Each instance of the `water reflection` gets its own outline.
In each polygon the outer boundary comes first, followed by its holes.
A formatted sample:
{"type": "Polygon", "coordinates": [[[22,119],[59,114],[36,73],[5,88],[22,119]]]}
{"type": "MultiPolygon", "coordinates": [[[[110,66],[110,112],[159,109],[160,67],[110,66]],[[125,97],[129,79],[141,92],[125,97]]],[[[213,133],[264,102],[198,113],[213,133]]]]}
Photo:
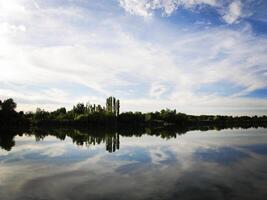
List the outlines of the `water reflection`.
{"type": "Polygon", "coordinates": [[[243,159],[250,156],[248,154],[241,151],[237,149],[229,147],[221,147],[223,148],[209,149],[198,149],[194,154],[194,155],[196,158],[196,159],[209,162],[215,162],[219,164],[228,165],[243,159]]]}
{"type": "Polygon", "coordinates": [[[64,199],[84,200],[89,199],[243,199],[265,199],[267,192],[267,131],[263,129],[208,131],[204,132],[193,131],[183,134],[175,130],[139,128],[136,130],[74,130],[64,129],[50,130],[38,129],[1,132],[0,137],[1,150],[0,151],[0,198],[5,200],[28,199],[47,199],[51,200],[64,199]]]}
{"type": "Polygon", "coordinates": [[[140,137],[144,134],[150,135],[159,136],[166,139],[175,138],[177,134],[183,134],[180,129],[176,129],[172,127],[167,129],[163,128],[154,128],[156,129],[140,127],[135,128],[131,127],[131,128],[127,127],[122,129],[105,129],[97,127],[99,128],[85,129],[65,129],[61,128],[59,129],[55,129],[33,128],[29,130],[0,130],[0,145],[4,150],[10,151],[15,144],[14,139],[15,135],[20,135],[20,136],[24,134],[30,136],[35,136],[36,141],[40,141],[44,139],[48,136],[54,136],[60,140],[64,140],[69,136],[75,144],[81,146],[86,146],[88,147],[101,144],[105,144],[107,151],[111,153],[114,152],[120,148],[120,136],[125,136],[130,137],[134,136],[136,137],[140,137]]]}
{"type": "Polygon", "coordinates": [[[213,130],[223,130],[223,127],[207,126],[197,127],[199,126],[189,127],[179,127],[171,126],[169,127],[125,127],[114,129],[116,128],[109,128],[103,127],[82,129],[64,128],[37,128],[37,127],[29,129],[8,129],[0,130],[0,147],[6,151],[10,151],[15,144],[14,137],[17,136],[27,135],[28,136],[34,136],[36,141],[40,141],[44,139],[49,136],[53,136],[61,140],[65,140],[67,136],[72,139],[73,143],[79,146],[86,146],[88,147],[103,144],[105,144],[107,151],[111,153],[114,152],[120,148],[120,136],[125,137],[142,137],[143,135],[147,135],[159,137],[163,139],[168,139],[175,138],[179,135],[185,134],[189,131],[196,130],[204,131],[213,130]]]}
{"type": "Polygon", "coordinates": [[[248,150],[254,153],[262,155],[267,155],[267,144],[260,144],[256,145],[250,145],[242,146],[240,147],[248,150]]]}

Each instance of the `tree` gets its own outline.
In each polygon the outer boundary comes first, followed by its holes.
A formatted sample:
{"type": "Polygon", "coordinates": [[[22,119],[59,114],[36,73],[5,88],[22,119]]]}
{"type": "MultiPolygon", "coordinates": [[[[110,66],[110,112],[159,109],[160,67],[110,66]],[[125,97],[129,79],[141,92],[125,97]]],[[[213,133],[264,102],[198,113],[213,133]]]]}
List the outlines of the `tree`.
{"type": "Polygon", "coordinates": [[[106,111],[115,115],[118,116],[119,114],[120,106],[120,102],[118,98],[116,101],[116,98],[111,96],[112,97],[107,98],[106,101],[106,111]]]}
{"type": "Polygon", "coordinates": [[[63,119],[65,116],[67,112],[65,107],[62,107],[50,113],[50,119],[63,119]]]}
{"type": "Polygon", "coordinates": [[[108,97],[106,100],[106,108],[107,112],[112,113],[112,106],[113,98],[115,97],[110,96],[112,97],[108,97]]]}
{"type": "Polygon", "coordinates": [[[118,116],[120,111],[120,102],[118,98],[115,104],[115,112],[116,116],[118,116]]]}
{"type": "Polygon", "coordinates": [[[49,112],[46,111],[39,108],[38,109],[37,107],[36,112],[34,116],[34,118],[36,121],[47,120],[49,116],[49,112]]]}
{"type": "Polygon", "coordinates": [[[75,114],[84,114],[86,109],[83,103],[78,103],[77,105],[73,107],[73,110],[75,114]]]}
{"type": "Polygon", "coordinates": [[[87,114],[92,113],[92,106],[89,101],[88,103],[87,101],[86,106],[86,112],[87,114]]]}
{"type": "Polygon", "coordinates": [[[4,100],[5,101],[1,103],[2,110],[7,112],[14,111],[16,109],[17,105],[12,98],[8,98],[10,99],[4,100]]]}
{"type": "Polygon", "coordinates": [[[117,98],[113,97],[112,102],[112,113],[115,114],[116,114],[116,108],[115,110],[116,103],[116,99],[117,98]]]}

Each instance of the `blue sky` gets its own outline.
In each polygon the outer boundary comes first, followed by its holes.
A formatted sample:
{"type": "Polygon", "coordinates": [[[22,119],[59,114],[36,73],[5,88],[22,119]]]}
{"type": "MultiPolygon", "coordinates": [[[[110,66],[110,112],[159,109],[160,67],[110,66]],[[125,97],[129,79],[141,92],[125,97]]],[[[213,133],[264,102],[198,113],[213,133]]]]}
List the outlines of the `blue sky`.
{"type": "Polygon", "coordinates": [[[267,113],[267,2],[262,0],[105,0],[0,0],[0,100],[11,96],[18,102],[19,110],[29,111],[39,107],[49,110],[62,106],[69,108],[76,102],[104,103],[106,97],[112,95],[121,99],[123,111],[131,110],[150,111],[158,110],[166,107],[193,114],[231,114],[235,115],[246,114],[250,115],[267,113]]]}

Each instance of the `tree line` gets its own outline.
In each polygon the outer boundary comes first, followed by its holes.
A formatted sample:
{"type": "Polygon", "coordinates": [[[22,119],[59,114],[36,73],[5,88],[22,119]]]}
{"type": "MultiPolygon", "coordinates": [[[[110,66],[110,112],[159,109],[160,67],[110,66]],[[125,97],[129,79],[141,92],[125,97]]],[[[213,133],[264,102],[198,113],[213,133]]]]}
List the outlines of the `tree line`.
{"type": "Polygon", "coordinates": [[[68,112],[65,106],[50,112],[43,109],[37,108],[35,112],[17,112],[16,107],[17,105],[12,98],[1,101],[0,99],[0,126],[4,126],[41,125],[88,126],[119,126],[168,126],[173,125],[182,127],[189,126],[202,127],[215,125],[218,127],[266,127],[267,123],[267,116],[232,116],[210,115],[189,115],[175,111],[177,110],[164,109],[160,111],[146,113],[138,112],[126,112],[120,113],[120,100],[111,96],[106,99],[106,105],[104,106],[87,103],[79,103],[73,106],[68,112]]]}
{"type": "Polygon", "coordinates": [[[44,109],[37,108],[35,113],[31,112],[25,114],[26,116],[32,124],[43,125],[50,124],[59,125],[57,124],[68,125],[79,125],[77,126],[86,125],[101,125],[105,124],[108,125],[115,124],[120,113],[120,100],[112,96],[106,99],[106,105],[104,106],[95,104],[87,103],[86,104],[82,103],[78,103],[72,107],[72,109],[68,111],[64,106],[56,110],[51,112],[43,110],[44,109]]]}

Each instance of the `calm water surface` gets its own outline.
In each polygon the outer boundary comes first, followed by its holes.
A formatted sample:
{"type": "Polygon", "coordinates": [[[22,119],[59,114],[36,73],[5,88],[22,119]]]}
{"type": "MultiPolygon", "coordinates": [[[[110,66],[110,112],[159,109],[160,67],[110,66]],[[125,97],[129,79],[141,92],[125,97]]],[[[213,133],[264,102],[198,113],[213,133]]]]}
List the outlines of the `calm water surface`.
{"type": "Polygon", "coordinates": [[[147,134],[137,136],[105,135],[100,138],[81,134],[77,132],[65,135],[59,133],[43,134],[21,134],[10,137],[5,134],[1,136],[0,141],[1,148],[0,155],[0,200],[29,200],[57,200],[62,199],[66,200],[111,199],[203,199],[254,199],[266,199],[267,193],[267,129],[237,129],[235,130],[209,131],[192,131],[185,134],[164,138],[147,134]]]}

